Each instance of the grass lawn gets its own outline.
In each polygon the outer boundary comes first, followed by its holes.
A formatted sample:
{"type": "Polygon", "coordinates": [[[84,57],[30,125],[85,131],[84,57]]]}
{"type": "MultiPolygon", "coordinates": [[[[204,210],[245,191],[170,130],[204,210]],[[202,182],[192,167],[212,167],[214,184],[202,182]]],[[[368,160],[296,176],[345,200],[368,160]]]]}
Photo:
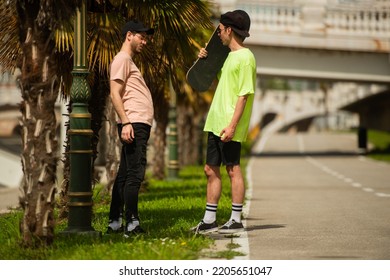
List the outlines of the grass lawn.
{"type": "MultiPolygon", "coordinates": [[[[202,258],[233,258],[235,253],[231,251],[212,253],[207,253],[215,255],[206,255],[202,250],[211,246],[215,241],[207,236],[195,235],[188,230],[203,218],[206,198],[206,179],[201,166],[190,166],[180,171],[178,180],[170,181],[159,181],[150,179],[145,191],[140,194],[139,208],[142,227],[148,232],[146,234],[125,238],[120,234],[105,235],[108,218],[110,195],[105,191],[103,186],[95,186],[94,191],[93,228],[102,233],[101,237],[95,238],[79,235],[68,237],[60,233],[67,227],[67,220],[58,222],[56,226],[56,237],[53,245],[45,248],[33,249],[21,248],[20,243],[19,223],[22,218],[22,212],[17,210],[0,216],[0,239],[2,244],[0,248],[0,259],[9,260],[21,260],[25,259],[38,260],[138,260],[190,260],[202,258]]],[[[230,218],[231,204],[231,198],[230,183],[225,171],[223,177],[223,193],[218,208],[217,220],[220,225],[230,218]]]]}
{"type": "Polygon", "coordinates": [[[388,132],[379,131],[373,130],[368,130],[368,141],[375,147],[366,155],[371,158],[382,161],[390,162],[390,133],[388,132]]]}

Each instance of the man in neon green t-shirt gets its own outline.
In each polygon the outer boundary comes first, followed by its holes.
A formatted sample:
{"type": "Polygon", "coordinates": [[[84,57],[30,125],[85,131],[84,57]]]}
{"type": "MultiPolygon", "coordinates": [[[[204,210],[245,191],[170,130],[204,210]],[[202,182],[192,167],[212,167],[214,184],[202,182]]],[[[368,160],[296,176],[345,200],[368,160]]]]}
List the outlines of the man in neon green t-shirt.
{"type": "MultiPolygon", "coordinates": [[[[250,19],[247,13],[241,10],[235,10],[221,15],[218,33],[223,44],[230,48],[230,52],[218,76],[218,85],[211,105],[209,110],[204,129],[208,133],[207,156],[204,170],[207,177],[207,201],[205,215],[201,222],[191,230],[197,233],[205,233],[217,231],[221,233],[233,233],[245,230],[241,221],[241,216],[245,193],[245,186],[240,164],[241,143],[246,140],[251,114],[256,82],[256,63],[253,53],[243,45],[244,38],[249,37],[250,19]],[[221,193],[221,179],[220,168],[221,164],[225,165],[231,182],[232,194],[232,212],[229,221],[219,228],[216,219],[216,212],[221,193]]],[[[199,58],[206,57],[208,52],[204,49],[200,49],[199,58]]]]}

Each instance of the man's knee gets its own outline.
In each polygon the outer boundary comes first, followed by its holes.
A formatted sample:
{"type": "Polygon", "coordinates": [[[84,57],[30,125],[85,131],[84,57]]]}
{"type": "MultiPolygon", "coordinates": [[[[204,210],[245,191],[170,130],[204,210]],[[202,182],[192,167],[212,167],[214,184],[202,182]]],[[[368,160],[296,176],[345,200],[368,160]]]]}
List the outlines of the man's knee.
{"type": "Polygon", "coordinates": [[[208,177],[218,176],[218,172],[219,168],[218,166],[211,166],[207,164],[206,164],[204,168],[204,172],[206,176],[206,177],[210,178],[208,177]]]}
{"type": "Polygon", "coordinates": [[[226,165],[226,170],[230,178],[234,178],[232,177],[237,176],[237,174],[241,174],[241,170],[239,165],[228,165],[227,167],[226,165]]]}

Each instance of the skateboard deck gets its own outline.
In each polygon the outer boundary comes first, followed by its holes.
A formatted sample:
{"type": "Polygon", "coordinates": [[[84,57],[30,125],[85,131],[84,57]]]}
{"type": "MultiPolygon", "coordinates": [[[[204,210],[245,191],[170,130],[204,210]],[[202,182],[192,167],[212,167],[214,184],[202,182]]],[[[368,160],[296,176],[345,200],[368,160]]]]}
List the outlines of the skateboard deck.
{"type": "Polygon", "coordinates": [[[216,76],[222,67],[230,51],[228,47],[223,45],[218,35],[218,28],[214,30],[214,31],[205,48],[208,53],[207,57],[203,58],[198,58],[193,65],[188,71],[186,75],[187,80],[190,85],[196,90],[200,92],[205,91],[209,89],[216,76]]]}

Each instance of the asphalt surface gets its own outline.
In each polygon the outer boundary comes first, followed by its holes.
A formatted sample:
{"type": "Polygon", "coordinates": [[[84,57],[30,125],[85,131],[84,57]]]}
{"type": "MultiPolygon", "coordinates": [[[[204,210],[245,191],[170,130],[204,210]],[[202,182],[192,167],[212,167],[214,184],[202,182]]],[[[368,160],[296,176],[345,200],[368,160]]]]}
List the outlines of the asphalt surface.
{"type": "Polygon", "coordinates": [[[3,213],[7,212],[12,208],[17,207],[19,203],[19,189],[17,188],[12,188],[0,187],[0,214],[3,213]]]}
{"type": "Polygon", "coordinates": [[[245,215],[246,233],[236,239],[245,255],[243,259],[293,260],[390,260],[390,164],[373,161],[358,153],[356,136],[349,134],[297,134],[293,135],[283,134],[273,136],[266,141],[257,143],[250,161],[248,172],[249,185],[247,206],[245,215]]]}

